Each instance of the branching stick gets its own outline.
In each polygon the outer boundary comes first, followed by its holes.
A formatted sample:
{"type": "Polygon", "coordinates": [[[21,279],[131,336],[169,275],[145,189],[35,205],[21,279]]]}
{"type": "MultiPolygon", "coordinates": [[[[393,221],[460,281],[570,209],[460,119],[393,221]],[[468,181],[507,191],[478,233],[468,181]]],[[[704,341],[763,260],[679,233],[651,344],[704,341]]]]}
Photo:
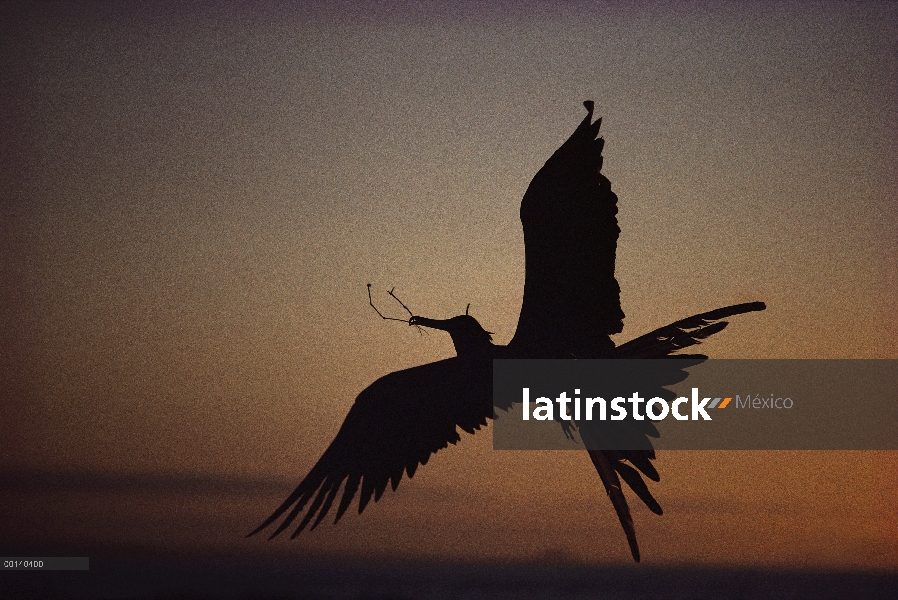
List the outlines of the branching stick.
{"type": "MultiPolygon", "coordinates": [[[[370,305],[381,318],[385,320],[392,320],[407,323],[409,323],[410,319],[415,314],[394,294],[395,287],[387,292],[388,294],[394,298],[410,315],[409,319],[404,319],[392,317],[387,317],[380,312],[373,303],[371,292],[371,285],[369,282],[367,285],[370,305]]],[[[421,334],[426,333],[422,327],[415,325],[417,331],[421,334]]]]}
{"type": "MultiPolygon", "coordinates": [[[[409,319],[402,319],[398,318],[388,317],[382,314],[376,307],[373,303],[371,292],[371,284],[369,283],[367,284],[369,299],[369,304],[382,319],[387,320],[393,320],[408,323],[409,319]]],[[[389,293],[392,295],[392,289],[389,293]]]]}

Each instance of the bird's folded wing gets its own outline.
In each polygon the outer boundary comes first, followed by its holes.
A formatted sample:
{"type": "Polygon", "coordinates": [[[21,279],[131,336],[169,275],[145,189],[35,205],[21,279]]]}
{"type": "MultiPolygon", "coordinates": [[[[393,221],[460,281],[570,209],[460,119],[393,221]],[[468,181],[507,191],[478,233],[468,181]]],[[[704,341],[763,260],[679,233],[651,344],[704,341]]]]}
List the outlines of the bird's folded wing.
{"type": "Polygon", "coordinates": [[[373,497],[378,501],[389,482],[396,489],[404,473],[413,476],[419,464],[426,464],[431,454],[460,440],[457,428],[472,433],[487,423],[493,412],[491,396],[492,378],[490,361],[472,362],[457,357],[392,373],[379,379],[359,394],[335,438],[319,460],[294,491],[276,511],[250,535],[257,533],[288,513],[271,537],[286,529],[299,515],[305,513],[293,536],[312,523],[312,529],[321,522],[333,505],[341,485],[345,481],[335,520],[339,520],[360,489],[359,514],[373,497]]]}
{"type": "Polygon", "coordinates": [[[603,356],[613,345],[608,335],[622,331],[624,314],[620,304],[620,288],[614,276],[616,248],[620,230],[617,221],[617,198],[608,179],[601,174],[603,140],[598,135],[602,119],[592,122],[592,102],[586,102],[588,114],[572,135],[549,159],[532,180],[521,202],[520,215],[524,231],[526,260],[524,297],[516,333],[508,347],[518,356],[557,358],[593,358],[603,356]]]}

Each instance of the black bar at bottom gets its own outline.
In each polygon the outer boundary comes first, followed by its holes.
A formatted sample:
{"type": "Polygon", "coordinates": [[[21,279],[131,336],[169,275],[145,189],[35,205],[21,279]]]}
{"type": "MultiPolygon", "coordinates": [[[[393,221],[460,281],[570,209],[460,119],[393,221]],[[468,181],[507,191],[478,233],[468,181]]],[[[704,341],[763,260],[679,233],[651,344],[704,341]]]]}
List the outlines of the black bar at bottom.
{"type": "Polygon", "coordinates": [[[89,570],[89,557],[3,557],[0,563],[0,570],[26,570],[30,571],[45,570],[89,570]]]}

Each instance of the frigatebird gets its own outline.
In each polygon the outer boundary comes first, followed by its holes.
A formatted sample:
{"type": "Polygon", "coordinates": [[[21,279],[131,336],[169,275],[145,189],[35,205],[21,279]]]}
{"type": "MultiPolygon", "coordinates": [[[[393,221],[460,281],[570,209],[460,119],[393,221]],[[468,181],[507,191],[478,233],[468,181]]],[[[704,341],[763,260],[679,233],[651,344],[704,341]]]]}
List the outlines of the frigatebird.
{"type": "MultiPolygon", "coordinates": [[[[586,100],[587,115],[572,134],[536,174],[521,201],[520,214],[525,239],[525,283],[522,307],[515,335],[507,346],[493,345],[491,336],[470,313],[443,320],[414,315],[402,320],[410,325],[448,331],[457,355],[452,358],[391,373],[377,380],[358,395],[337,435],[315,466],[280,506],[250,536],[286,516],[268,539],[275,537],[303,515],[291,537],[295,537],[308,526],[317,527],[326,516],[344,486],[333,523],[337,523],[359,493],[358,510],[361,514],[372,498],[379,500],[389,483],[395,492],[404,474],[411,478],[433,453],[461,440],[458,429],[472,434],[495,416],[492,401],[492,360],[499,358],[606,358],[660,358],[672,356],[705,359],[705,355],[678,352],[727,327],[726,317],[767,308],[760,302],[738,304],[691,316],[616,346],[610,336],[622,332],[624,315],[620,303],[620,288],[614,274],[618,235],[617,198],[608,179],[601,173],[604,140],[598,136],[602,119],[592,120],[594,103],[586,100]]],[[[641,560],[633,523],[620,479],[657,515],[663,512],[641,477],[659,481],[652,450],[589,450],[589,454],[623,527],[634,559],[641,560]]]]}

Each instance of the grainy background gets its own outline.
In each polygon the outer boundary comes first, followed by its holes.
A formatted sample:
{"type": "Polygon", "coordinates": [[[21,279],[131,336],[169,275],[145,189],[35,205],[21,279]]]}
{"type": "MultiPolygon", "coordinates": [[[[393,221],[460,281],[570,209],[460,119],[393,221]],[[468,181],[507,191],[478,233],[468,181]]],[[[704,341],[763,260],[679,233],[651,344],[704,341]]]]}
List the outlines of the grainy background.
{"type": "MultiPolygon", "coordinates": [[[[401,3],[78,3],[73,6],[4,2],[0,7],[2,196],[0,466],[4,473],[2,534],[14,547],[91,553],[149,548],[182,552],[456,560],[567,560],[592,563],[629,562],[624,536],[587,457],[578,453],[492,452],[490,431],[467,436],[367,511],[289,542],[243,538],[303,476],[333,437],[356,394],[384,373],[451,355],[450,338],[382,321],[368,307],[364,284],[372,282],[382,311],[399,309],[383,291],[392,288],[418,314],[439,318],[460,314],[465,306],[504,344],[513,334],[523,291],[524,247],[517,206],[532,176],[583,117],[582,100],[593,99],[604,120],[605,171],[620,199],[618,270],[626,319],[621,341],[681,317],[730,303],[763,299],[769,310],[740,317],[704,346],[713,357],[894,358],[898,355],[898,57],[898,5],[891,3],[401,3]]],[[[658,565],[895,570],[898,566],[898,458],[891,452],[665,452],[657,460],[663,480],[652,488],[667,514],[634,511],[645,563],[658,565]]]]}

